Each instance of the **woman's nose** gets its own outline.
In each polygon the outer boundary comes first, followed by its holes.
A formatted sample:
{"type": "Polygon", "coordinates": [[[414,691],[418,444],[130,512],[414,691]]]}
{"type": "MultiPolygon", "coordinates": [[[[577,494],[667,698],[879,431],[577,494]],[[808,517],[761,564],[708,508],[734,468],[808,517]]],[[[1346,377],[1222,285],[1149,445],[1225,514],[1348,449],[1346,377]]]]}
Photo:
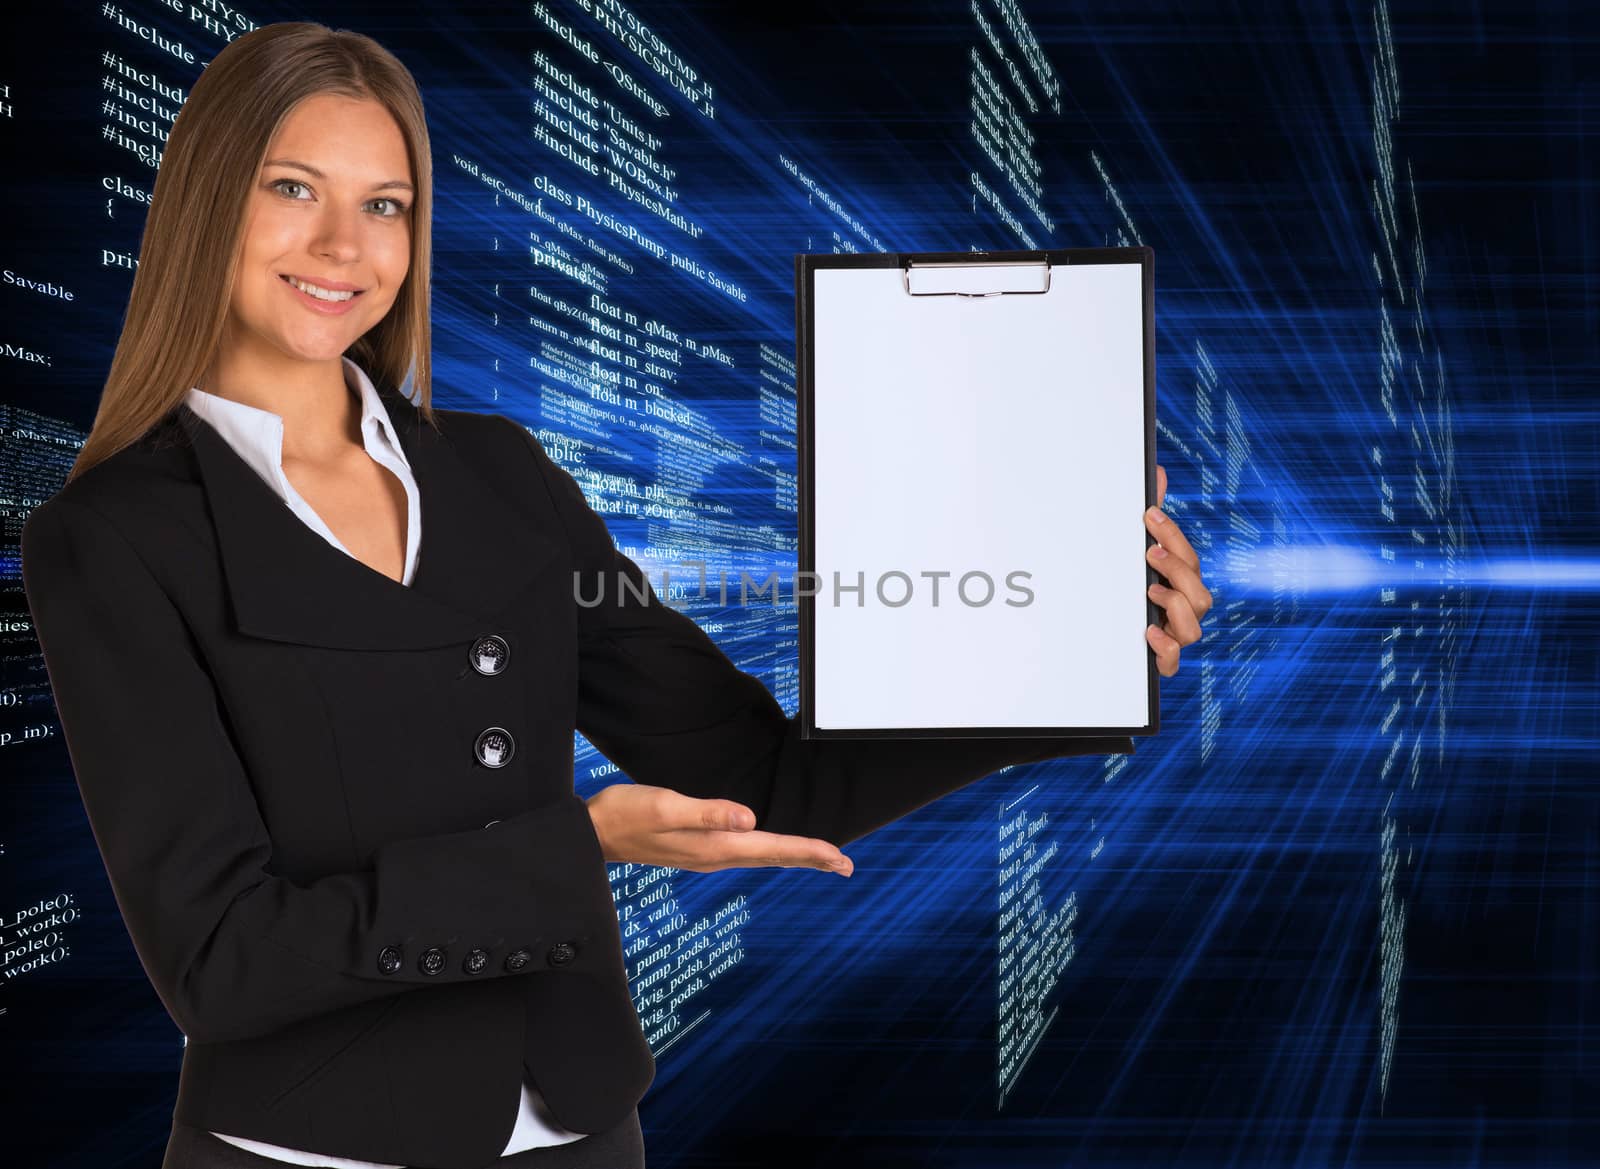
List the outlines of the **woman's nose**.
{"type": "Polygon", "coordinates": [[[359,255],[360,250],[359,211],[346,211],[336,208],[329,208],[318,217],[313,244],[314,250],[320,254],[349,259],[359,255]]]}

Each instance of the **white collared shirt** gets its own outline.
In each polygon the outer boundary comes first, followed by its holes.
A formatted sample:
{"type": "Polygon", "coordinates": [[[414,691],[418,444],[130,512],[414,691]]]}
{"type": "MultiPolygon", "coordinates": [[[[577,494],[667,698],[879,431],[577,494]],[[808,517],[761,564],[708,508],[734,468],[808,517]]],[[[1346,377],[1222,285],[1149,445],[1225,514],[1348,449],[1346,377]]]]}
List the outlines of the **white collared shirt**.
{"type": "MultiPolygon", "coordinates": [[[[192,387],[187,391],[185,403],[218,431],[264,481],[273,488],[299,518],[339,550],[351,555],[334,533],[289,482],[282,468],[284,422],[280,415],[192,387]]],[[[409,586],[414,576],[420,542],[420,504],[417,486],[385,406],[366,373],[350,357],[341,357],[347,385],[362,403],[361,433],[365,449],[373,459],[396,475],[404,486],[407,499],[407,537],[402,584],[409,586]]]]}
{"type": "MultiPolygon", "coordinates": [[[[217,431],[257,474],[283,498],[294,514],[341,551],[351,554],[290,483],[282,470],[283,418],[279,415],[191,387],[184,402],[217,431]]],[[[367,374],[351,358],[343,357],[346,385],[362,402],[361,430],[364,446],[372,458],[395,474],[404,486],[407,499],[407,529],[405,563],[402,584],[409,586],[414,576],[420,542],[420,504],[417,484],[386,409],[367,374]]],[[[566,1144],[587,1135],[567,1130],[555,1122],[537,1088],[524,1076],[517,1120],[502,1157],[531,1148],[566,1144]]],[[[338,1167],[342,1169],[406,1169],[398,1166],[300,1150],[220,1133],[212,1133],[224,1141],[266,1157],[294,1164],[338,1167]]]]}

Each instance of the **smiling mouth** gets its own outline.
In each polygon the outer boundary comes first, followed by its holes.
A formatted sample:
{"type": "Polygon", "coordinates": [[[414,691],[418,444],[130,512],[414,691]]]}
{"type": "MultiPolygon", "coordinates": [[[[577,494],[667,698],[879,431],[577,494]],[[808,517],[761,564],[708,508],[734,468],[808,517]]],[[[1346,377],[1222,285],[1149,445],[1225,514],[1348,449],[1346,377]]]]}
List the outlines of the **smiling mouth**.
{"type": "Polygon", "coordinates": [[[363,294],[367,289],[353,290],[341,290],[322,289],[307,282],[297,282],[287,274],[280,274],[280,279],[287,284],[311,297],[330,303],[344,303],[350,301],[363,294]],[[318,288],[322,292],[332,295],[320,295],[311,289],[318,288]]]}

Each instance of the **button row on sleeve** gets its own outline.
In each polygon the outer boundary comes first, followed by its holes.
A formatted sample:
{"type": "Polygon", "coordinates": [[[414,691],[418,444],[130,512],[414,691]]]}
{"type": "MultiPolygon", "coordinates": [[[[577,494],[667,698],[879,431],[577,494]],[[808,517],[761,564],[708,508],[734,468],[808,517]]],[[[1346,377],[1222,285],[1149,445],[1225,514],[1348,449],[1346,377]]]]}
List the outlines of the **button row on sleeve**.
{"type": "MultiPolygon", "coordinates": [[[[433,976],[444,972],[448,962],[447,948],[434,946],[424,950],[418,960],[418,970],[426,975],[433,976]]],[[[384,946],[378,957],[378,968],[383,975],[396,974],[404,964],[403,949],[400,945],[384,946]]],[[[577,956],[576,943],[565,941],[552,945],[546,954],[546,962],[553,967],[565,966],[577,956]]],[[[462,964],[463,972],[477,975],[487,968],[489,961],[489,951],[475,947],[466,956],[462,964]]],[[[532,960],[532,953],[526,948],[519,948],[508,953],[504,961],[504,968],[509,972],[515,973],[525,969],[532,960]]]]}

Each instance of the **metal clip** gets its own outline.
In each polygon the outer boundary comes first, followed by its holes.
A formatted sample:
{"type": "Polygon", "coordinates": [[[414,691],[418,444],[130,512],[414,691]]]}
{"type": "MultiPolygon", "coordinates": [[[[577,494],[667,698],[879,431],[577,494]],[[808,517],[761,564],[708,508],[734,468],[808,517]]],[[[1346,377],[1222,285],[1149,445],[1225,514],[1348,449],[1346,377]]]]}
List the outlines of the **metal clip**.
{"type": "Polygon", "coordinates": [[[976,259],[972,261],[917,263],[908,259],[901,267],[905,293],[912,296],[957,296],[975,298],[1002,295],[1036,295],[1049,292],[1051,284],[1052,267],[1048,259],[1041,261],[992,261],[976,259]],[[933,292],[913,290],[910,285],[910,275],[912,267],[923,269],[959,269],[977,267],[1022,267],[1043,268],[1043,287],[1036,289],[1000,289],[979,292],[955,291],[933,292]]]}

